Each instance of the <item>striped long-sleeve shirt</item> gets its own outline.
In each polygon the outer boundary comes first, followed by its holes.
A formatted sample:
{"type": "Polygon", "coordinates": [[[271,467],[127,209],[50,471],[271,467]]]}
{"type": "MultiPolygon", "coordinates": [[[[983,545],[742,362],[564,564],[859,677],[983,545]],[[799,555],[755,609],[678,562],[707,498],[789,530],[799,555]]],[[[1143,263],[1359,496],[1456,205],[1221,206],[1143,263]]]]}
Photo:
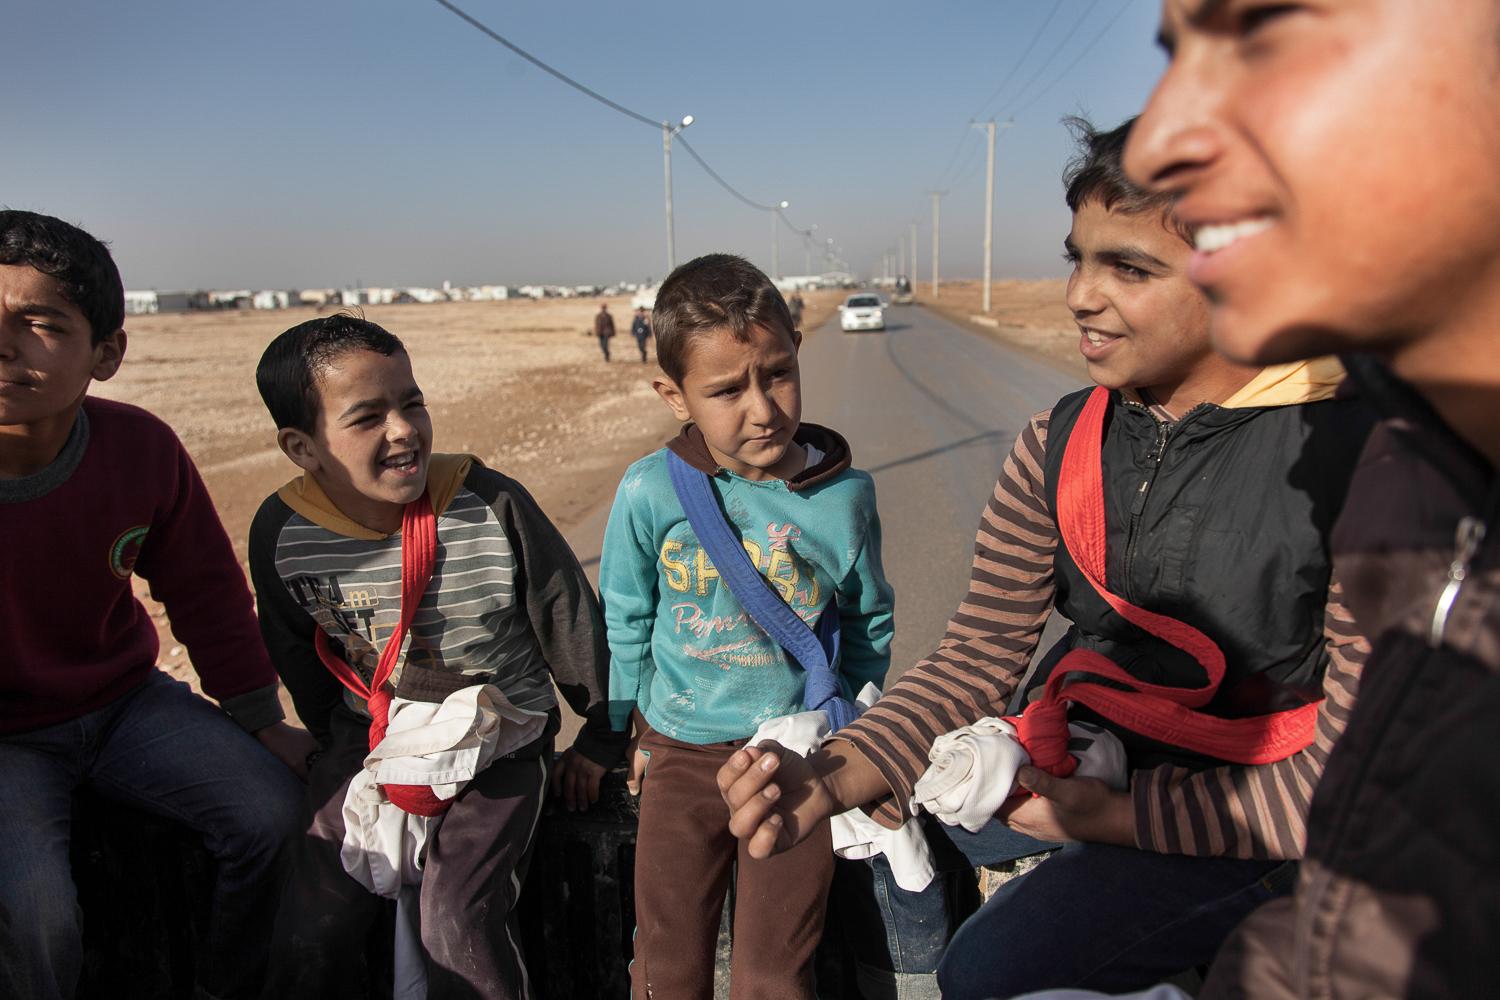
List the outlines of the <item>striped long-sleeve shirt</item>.
{"type": "MultiPolygon", "coordinates": [[[[894,794],[878,803],[876,817],[892,823],[908,815],[913,786],[928,765],[927,753],[936,737],[987,716],[1001,716],[1024,675],[1054,601],[1053,563],[1059,533],[1046,501],[1044,463],[1050,410],[1034,416],[1013,446],[980,521],[968,592],[936,650],[893,684],[878,703],[841,734],[878,768],[894,794]]],[[[1156,852],[1243,858],[1298,858],[1305,847],[1305,821],[1311,796],[1331,748],[1349,718],[1368,645],[1357,632],[1336,580],[1329,588],[1324,629],[1328,660],[1314,742],[1292,757],[1264,766],[1229,765],[1198,771],[1167,765],[1131,774],[1136,846],[1156,852]]]]}

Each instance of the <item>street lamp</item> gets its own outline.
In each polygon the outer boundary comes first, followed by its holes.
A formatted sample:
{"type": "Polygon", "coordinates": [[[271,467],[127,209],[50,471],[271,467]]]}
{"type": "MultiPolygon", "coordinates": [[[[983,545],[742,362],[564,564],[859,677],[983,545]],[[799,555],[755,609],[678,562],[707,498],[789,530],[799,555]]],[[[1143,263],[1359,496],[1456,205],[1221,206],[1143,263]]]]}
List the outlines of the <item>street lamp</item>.
{"type": "Polygon", "coordinates": [[[780,212],[790,206],[788,201],[784,200],[772,206],[771,218],[773,251],[772,258],[772,273],[773,280],[779,280],[781,276],[779,265],[779,234],[780,212]]]}
{"type": "Polygon", "coordinates": [[[668,122],[662,122],[663,134],[665,203],[667,242],[668,274],[675,269],[675,242],[673,216],[671,160],[672,137],[693,123],[694,119],[693,115],[686,115],[676,126],[668,122]]]}

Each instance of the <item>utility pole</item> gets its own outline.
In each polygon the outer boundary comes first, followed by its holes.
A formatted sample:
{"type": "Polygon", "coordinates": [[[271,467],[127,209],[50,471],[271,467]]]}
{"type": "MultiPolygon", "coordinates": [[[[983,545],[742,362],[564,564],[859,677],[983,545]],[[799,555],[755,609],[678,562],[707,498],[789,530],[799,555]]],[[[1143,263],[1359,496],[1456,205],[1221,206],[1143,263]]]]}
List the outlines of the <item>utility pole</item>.
{"type": "Polygon", "coordinates": [[[789,201],[783,200],[772,206],[771,216],[772,238],[772,275],[773,281],[781,279],[779,260],[779,228],[781,211],[789,206],[789,201]]]}
{"type": "Polygon", "coordinates": [[[668,122],[662,122],[663,134],[665,202],[665,215],[667,238],[667,251],[668,273],[675,270],[675,239],[673,213],[671,159],[672,137],[678,132],[692,124],[694,120],[693,115],[687,115],[675,126],[668,122]]]}
{"type": "Polygon", "coordinates": [[[940,199],[947,191],[931,191],[933,214],[932,261],[932,287],[934,299],[938,298],[940,285],[940,199]]]}
{"type": "Polygon", "coordinates": [[[917,273],[918,269],[917,260],[917,223],[913,222],[910,226],[911,270],[910,279],[914,291],[917,284],[917,273]]]}
{"type": "Polygon", "coordinates": [[[900,251],[898,275],[909,275],[907,267],[906,242],[906,235],[903,233],[900,237],[899,243],[900,251]]]}
{"type": "Polygon", "coordinates": [[[669,123],[663,122],[664,177],[665,191],[665,209],[667,244],[667,273],[669,274],[675,270],[675,245],[672,196],[671,153],[672,130],[669,123]]]}
{"type": "MultiPolygon", "coordinates": [[[[992,119],[984,123],[971,123],[972,127],[983,128],[987,131],[987,156],[985,222],[983,246],[983,283],[982,310],[987,316],[991,309],[992,252],[995,145],[997,122],[992,119]]],[[[1013,123],[1009,121],[997,127],[1002,128],[1010,128],[1013,123]]]]}

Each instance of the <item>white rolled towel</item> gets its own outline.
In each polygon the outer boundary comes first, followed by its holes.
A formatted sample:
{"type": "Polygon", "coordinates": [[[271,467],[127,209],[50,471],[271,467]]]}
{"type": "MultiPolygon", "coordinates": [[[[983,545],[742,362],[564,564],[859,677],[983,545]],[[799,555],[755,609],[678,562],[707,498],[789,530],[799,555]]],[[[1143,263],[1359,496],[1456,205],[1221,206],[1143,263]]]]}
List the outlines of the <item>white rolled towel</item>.
{"type": "MultiPolygon", "coordinates": [[[[1015,791],[1015,774],[1031,760],[1017,738],[1014,725],[1003,719],[988,717],[937,738],[929,752],[929,767],[915,785],[913,799],[917,806],[949,825],[957,825],[977,834],[1015,791]]],[[[1074,775],[1101,779],[1117,790],[1127,787],[1125,750],[1117,737],[1105,729],[1089,723],[1069,722],[1070,741],[1069,750],[1080,763],[1074,775]]]]}
{"type": "MultiPolygon", "coordinates": [[[[857,808],[831,818],[830,825],[834,851],[838,856],[850,859],[866,859],[882,853],[886,856],[898,886],[907,891],[921,891],[931,882],[935,872],[932,856],[917,819],[908,820],[896,829],[887,828],[857,808]]],[[[755,747],[768,740],[774,740],[784,747],[806,757],[830,736],[827,714],[820,710],[778,717],[761,724],[749,743],[755,747]]],[[[861,709],[868,709],[880,696],[880,689],[868,683],[855,700],[861,709]]]]}
{"type": "Polygon", "coordinates": [[[373,893],[395,899],[403,887],[420,884],[427,840],[442,818],[411,815],[388,801],[380,785],[430,785],[438,798],[452,799],[493,760],[537,739],[546,726],[547,713],[516,708],[495,685],[475,685],[453,692],[441,703],[392,699],[386,736],[365,758],[363,768],[351,779],[343,804],[345,833],[340,856],[346,871],[373,893]]]}

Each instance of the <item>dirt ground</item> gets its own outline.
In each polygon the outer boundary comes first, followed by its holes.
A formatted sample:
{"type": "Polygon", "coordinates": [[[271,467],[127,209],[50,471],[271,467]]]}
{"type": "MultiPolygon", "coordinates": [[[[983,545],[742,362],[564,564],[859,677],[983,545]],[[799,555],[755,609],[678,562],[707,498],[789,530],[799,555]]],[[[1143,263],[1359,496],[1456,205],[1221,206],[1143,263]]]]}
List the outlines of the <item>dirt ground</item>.
{"type": "MultiPolygon", "coordinates": [[[[642,365],[628,331],[631,314],[628,298],[364,306],[364,315],[404,339],[432,414],[436,450],[471,453],[526,485],[552,519],[565,530],[610,494],[625,466],[675,434],[675,423],[648,384],[656,364],[642,365]],[[591,323],[602,301],[608,304],[617,326],[612,364],[603,363],[591,323]]],[[[141,405],[173,426],[200,469],[243,566],[249,524],[262,499],[298,472],[274,445],[274,429],[254,386],[254,368],[265,346],[282,330],[320,314],[311,308],[271,311],[218,311],[131,317],[125,324],[129,340],[126,361],[115,379],[92,388],[97,395],[141,405]]],[[[162,644],[158,664],[171,675],[196,683],[185,649],[171,635],[163,612],[137,580],[137,591],[157,622],[162,644]]],[[[804,329],[812,330],[832,314],[843,292],[805,293],[804,329]]]]}
{"type": "Polygon", "coordinates": [[[1072,372],[1084,373],[1084,364],[1078,350],[1079,333],[1064,300],[1066,282],[1062,279],[1032,281],[1004,280],[992,282],[990,318],[997,322],[997,328],[973,321],[973,317],[982,316],[982,284],[978,281],[942,281],[937,299],[932,297],[930,281],[920,282],[914,290],[918,302],[971,329],[1024,348],[1072,372]]]}

